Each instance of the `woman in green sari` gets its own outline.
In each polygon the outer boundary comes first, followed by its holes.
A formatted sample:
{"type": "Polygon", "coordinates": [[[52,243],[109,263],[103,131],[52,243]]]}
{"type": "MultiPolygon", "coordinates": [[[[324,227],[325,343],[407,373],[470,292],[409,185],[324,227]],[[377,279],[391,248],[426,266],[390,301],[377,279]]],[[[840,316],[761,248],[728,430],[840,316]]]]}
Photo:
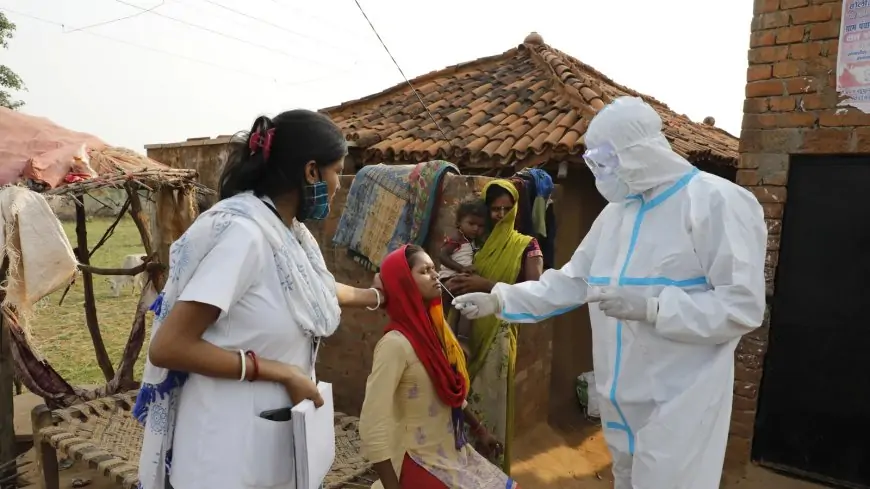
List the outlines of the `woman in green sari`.
{"type": "MultiPolygon", "coordinates": [[[[491,316],[473,320],[470,342],[469,374],[472,382],[468,402],[480,421],[495,438],[504,441],[504,451],[493,461],[502,467],[505,473],[509,474],[513,432],[514,402],[514,380],[517,346],[518,326],[491,316]]],[[[490,292],[493,286],[499,282],[511,284],[540,278],[543,267],[542,253],[536,240],[515,230],[517,211],[518,192],[511,182],[499,179],[490,182],[483,188],[483,196],[490,213],[491,231],[482,248],[475,254],[474,265],[477,274],[455,276],[444,285],[455,295],[476,292],[490,292]]]]}

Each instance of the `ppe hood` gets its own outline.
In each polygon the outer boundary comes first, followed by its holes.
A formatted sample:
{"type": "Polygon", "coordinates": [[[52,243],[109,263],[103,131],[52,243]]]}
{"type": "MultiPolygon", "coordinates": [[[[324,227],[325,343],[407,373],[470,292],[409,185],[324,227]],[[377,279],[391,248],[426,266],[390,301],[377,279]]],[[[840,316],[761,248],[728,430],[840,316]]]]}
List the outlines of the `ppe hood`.
{"type": "Polygon", "coordinates": [[[694,167],[689,162],[673,150],[662,132],[662,120],[652,107],[639,98],[626,96],[618,98],[599,112],[593,119],[585,135],[585,141],[587,148],[609,147],[615,150],[619,161],[614,173],[627,184],[632,193],[639,194],[679,179],[694,167]]]}

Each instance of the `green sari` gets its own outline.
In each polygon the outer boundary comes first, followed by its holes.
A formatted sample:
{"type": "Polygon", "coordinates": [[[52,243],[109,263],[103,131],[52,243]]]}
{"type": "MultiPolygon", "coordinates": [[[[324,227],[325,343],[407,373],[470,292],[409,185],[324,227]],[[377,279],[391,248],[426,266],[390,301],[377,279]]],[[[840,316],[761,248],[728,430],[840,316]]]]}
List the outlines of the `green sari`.
{"type": "MultiPolygon", "coordinates": [[[[514,384],[518,331],[517,325],[502,320],[494,316],[473,320],[470,346],[472,357],[469,366],[469,373],[472,380],[468,399],[469,405],[490,433],[504,443],[504,452],[498,460],[492,461],[500,465],[506,474],[510,473],[514,417],[514,384]]],[[[483,188],[483,196],[491,186],[498,186],[507,190],[513,198],[514,206],[494,227],[481,250],[476,253],[474,263],[479,275],[491,281],[511,284],[515,283],[521,270],[526,250],[533,239],[514,230],[519,194],[510,181],[498,179],[490,182],[483,188]]]]}

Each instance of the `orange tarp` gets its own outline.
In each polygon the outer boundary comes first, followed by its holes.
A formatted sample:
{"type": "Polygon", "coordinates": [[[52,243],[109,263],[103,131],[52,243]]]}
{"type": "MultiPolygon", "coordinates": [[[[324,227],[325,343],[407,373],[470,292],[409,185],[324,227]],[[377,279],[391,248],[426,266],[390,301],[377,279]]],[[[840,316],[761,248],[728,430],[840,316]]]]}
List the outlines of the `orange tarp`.
{"type": "Polygon", "coordinates": [[[100,150],[108,146],[102,140],[90,134],[73,131],[62,127],[45,118],[32,116],[0,107],[0,184],[14,183],[23,177],[43,182],[53,188],[63,183],[65,176],[71,172],[81,174],[91,174],[86,164],[88,150],[100,150]]]}

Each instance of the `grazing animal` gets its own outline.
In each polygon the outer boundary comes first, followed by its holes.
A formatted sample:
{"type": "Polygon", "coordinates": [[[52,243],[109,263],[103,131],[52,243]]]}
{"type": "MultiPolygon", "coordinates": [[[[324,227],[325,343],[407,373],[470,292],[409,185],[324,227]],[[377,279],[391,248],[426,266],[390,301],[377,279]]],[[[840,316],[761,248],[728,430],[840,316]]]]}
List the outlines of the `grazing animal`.
{"type": "MultiPolygon", "coordinates": [[[[146,282],[146,274],[144,271],[134,276],[126,275],[116,275],[108,277],[107,280],[109,283],[113,297],[119,297],[122,289],[127,286],[132,286],[131,290],[131,294],[135,294],[136,289],[142,290],[146,282]]],[[[122,263],[121,268],[128,269],[134,268],[142,264],[146,254],[132,254],[126,256],[122,263]]]]}

